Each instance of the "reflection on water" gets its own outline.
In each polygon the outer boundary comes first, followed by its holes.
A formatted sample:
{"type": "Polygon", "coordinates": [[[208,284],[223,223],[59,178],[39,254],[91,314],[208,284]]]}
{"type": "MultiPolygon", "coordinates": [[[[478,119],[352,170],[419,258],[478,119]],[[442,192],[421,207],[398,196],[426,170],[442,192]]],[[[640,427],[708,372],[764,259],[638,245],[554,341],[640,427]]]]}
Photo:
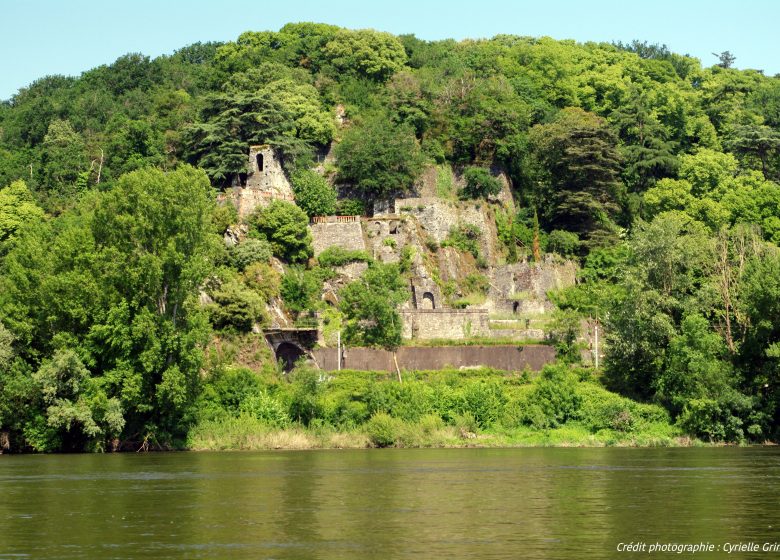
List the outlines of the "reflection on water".
{"type": "Polygon", "coordinates": [[[780,542],[780,452],[777,448],[631,449],[373,450],[242,453],[191,453],[0,457],[0,558],[231,558],[384,559],[407,558],[615,558],[619,542],[780,542]]]}

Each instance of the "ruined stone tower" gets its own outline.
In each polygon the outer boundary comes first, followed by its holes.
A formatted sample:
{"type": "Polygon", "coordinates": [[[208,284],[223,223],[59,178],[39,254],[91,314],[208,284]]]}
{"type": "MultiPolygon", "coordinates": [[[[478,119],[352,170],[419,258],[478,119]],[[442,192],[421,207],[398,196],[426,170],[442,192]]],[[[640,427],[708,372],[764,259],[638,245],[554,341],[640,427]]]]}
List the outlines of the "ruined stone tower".
{"type": "Polygon", "coordinates": [[[246,181],[243,186],[235,186],[219,198],[232,202],[237,208],[239,217],[243,218],[249,215],[258,207],[267,206],[271,201],[276,199],[294,201],[293,190],[285,174],[276,151],[271,146],[265,145],[249,146],[246,181]]]}

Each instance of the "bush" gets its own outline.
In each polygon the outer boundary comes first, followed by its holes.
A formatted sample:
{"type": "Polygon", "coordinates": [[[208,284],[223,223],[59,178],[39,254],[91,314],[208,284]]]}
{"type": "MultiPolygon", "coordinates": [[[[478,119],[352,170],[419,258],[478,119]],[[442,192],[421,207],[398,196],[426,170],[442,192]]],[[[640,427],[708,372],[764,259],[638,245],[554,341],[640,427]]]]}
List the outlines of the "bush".
{"type": "Polygon", "coordinates": [[[361,216],[366,214],[366,209],[364,201],[354,198],[339,199],[336,205],[336,214],[346,216],[361,216]]]}
{"type": "Polygon", "coordinates": [[[234,267],[240,271],[244,271],[248,266],[254,263],[266,263],[270,260],[272,253],[270,244],[265,239],[258,239],[248,238],[231,248],[230,253],[232,263],[234,267]]]}
{"type": "Polygon", "coordinates": [[[268,264],[263,262],[256,262],[247,266],[241,276],[245,285],[259,294],[264,301],[268,302],[280,295],[280,285],[281,279],[279,273],[272,267],[268,264]]]}
{"type": "Polygon", "coordinates": [[[318,216],[325,216],[334,214],[336,210],[336,192],[334,188],[330,186],[324,178],[315,172],[308,170],[298,170],[291,177],[291,182],[295,195],[297,204],[309,217],[318,216]]]}
{"type": "Polygon", "coordinates": [[[377,447],[388,447],[393,446],[399,437],[403,427],[402,422],[386,413],[382,412],[376,412],[369,420],[366,424],[366,429],[370,442],[377,447]]]}
{"type": "Polygon", "coordinates": [[[260,393],[249,396],[241,401],[239,408],[240,412],[251,416],[261,421],[268,426],[279,428],[283,428],[289,425],[290,421],[287,411],[283,405],[277,400],[270,396],[264,391],[258,392],[260,393]]]}
{"type": "Polygon", "coordinates": [[[570,420],[578,418],[582,400],[577,391],[577,379],[562,366],[548,366],[542,371],[542,375],[528,396],[528,423],[538,428],[556,428],[570,420]]]}
{"type": "Polygon", "coordinates": [[[318,256],[319,265],[326,267],[335,267],[340,266],[354,262],[370,262],[372,259],[366,251],[360,250],[350,250],[335,246],[331,246],[318,256]]]}
{"type": "Polygon", "coordinates": [[[464,177],[466,184],[461,192],[461,197],[467,199],[486,198],[489,196],[498,194],[502,188],[502,184],[497,178],[493,177],[488,169],[480,167],[468,167],[464,173],[464,177]]]}
{"type": "Polygon", "coordinates": [[[374,199],[386,196],[394,192],[405,191],[413,185],[422,170],[423,157],[418,145],[412,128],[405,125],[397,125],[383,115],[369,120],[362,124],[351,127],[345,132],[343,140],[336,146],[336,155],[339,168],[339,177],[341,181],[353,184],[370,198],[374,199]]]}
{"type": "Polygon", "coordinates": [[[250,331],[256,322],[265,323],[264,303],[261,297],[255,292],[249,289],[236,279],[230,279],[223,281],[210,295],[214,302],[207,307],[211,321],[215,328],[220,329],[232,328],[245,332],[250,331]]]}
{"type": "Polygon", "coordinates": [[[230,203],[216,205],[212,217],[213,231],[219,235],[223,235],[231,225],[237,224],[239,220],[237,211],[234,205],[230,203]]]}
{"type": "Polygon", "coordinates": [[[303,365],[298,365],[290,374],[291,386],[289,408],[289,415],[294,420],[308,426],[313,420],[321,418],[322,409],[318,399],[320,393],[319,372],[311,367],[303,365]]]}
{"type": "Polygon", "coordinates": [[[297,314],[314,308],[318,300],[322,287],[322,280],[314,270],[306,270],[301,267],[291,267],[288,271],[282,278],[280,291],[282,299],[289,310],[297,314]]]}
{"type": "Polygon", "coordinates": [[[581,242],[578,235],[575,233],[562,230],[553,230],[547,237],[547,243],[546,248],[547,252],[552,252],[557,253],[563,256],[571,256],[576,255],[579,251],[581,246],[581,242]]]}
{"type": "Polygon", "coordinates": [[[471,253],[475,259],[479,259],[479,242],[480,232],[478,227],[472,224],[460,224],[450,230],[448,236],[441,244],[442,247],[451,246],[461,251],[471,253]]]}
{"type": "Polygon", "coordinates": [[[486,428],[494,424],[502,415],[507,399],[502,386],[497,382],[476,381],[466,384],[461,393],[458,408],[460,413],[471,415],[479,428],[486,428]]]}
{"type": "Polygon", "coordinates": [[[249,222],[253,228],[250,233],[269,241],[274,256],[291,263],[298,263],[307,261],[313,254],[311,234],[308,227],[308,218],[304,212],[293,203],[274,199],[266,208],[262,208],[257,211],[249,218],[249,222]]]}

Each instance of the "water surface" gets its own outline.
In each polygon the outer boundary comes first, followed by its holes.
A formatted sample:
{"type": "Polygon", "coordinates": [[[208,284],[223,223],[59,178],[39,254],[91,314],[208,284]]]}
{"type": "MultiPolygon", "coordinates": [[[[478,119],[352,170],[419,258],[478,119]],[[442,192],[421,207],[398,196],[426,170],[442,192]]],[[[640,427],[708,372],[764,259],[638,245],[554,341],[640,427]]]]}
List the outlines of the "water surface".
{"type": "MultiPolygon", "coordinates": [[[[547,449],[367,450],[295,452],[0,456],[0,558],[134,558],[423,559],[586,558],[650,557],[616,552],[619,542],[733,543],[738,542],[780,542],[780,448],[710,448],[704,449],[547,449]]],[[[730,558],[780,558],[780,553],[732,554],[730,558]]],[[[725,557],[722,553],[697,557],[725,557]]]]}

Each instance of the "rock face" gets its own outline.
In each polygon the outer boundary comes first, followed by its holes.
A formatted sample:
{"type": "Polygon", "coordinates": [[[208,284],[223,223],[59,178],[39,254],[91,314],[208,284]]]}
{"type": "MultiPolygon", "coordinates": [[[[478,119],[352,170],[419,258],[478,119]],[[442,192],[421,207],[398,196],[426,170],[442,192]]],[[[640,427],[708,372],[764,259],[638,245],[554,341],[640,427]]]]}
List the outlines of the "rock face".
{"type": "Polygon", "coordinates": [[[276,199],[294,201],[294,196],[292,188],[286,176],[276,151],[268,145],[250,146],[248,157],[246,182],[244,186],[238,185],[221,194],[218,198],[219,202],[232,202],[236,207],[240,218],[244,218],[252,213],[258,207],[267,206],[271,201],[276,199]]]}

